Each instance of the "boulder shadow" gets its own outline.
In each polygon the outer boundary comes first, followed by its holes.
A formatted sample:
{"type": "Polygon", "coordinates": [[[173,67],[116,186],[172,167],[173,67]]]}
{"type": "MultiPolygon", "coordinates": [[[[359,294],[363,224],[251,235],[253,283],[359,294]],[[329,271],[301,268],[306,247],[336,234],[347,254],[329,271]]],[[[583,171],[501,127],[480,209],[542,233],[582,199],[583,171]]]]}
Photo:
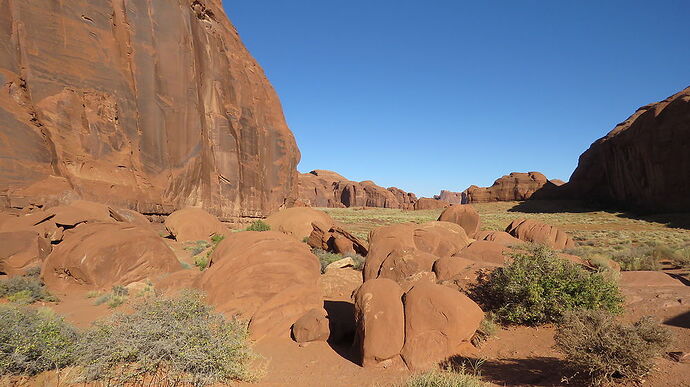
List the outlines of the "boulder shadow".
{"type": "Polygon", "coordinates": [[[666,325],[683,328],[690,329],[690,311],[683,313],[666,320],[662,323],[666,325]]]}
{"type": "Polygon", "coordinates": [[[464,368],[465,372],[477,372],[484,381],[503,386],[576,386],[587,385],[587,380],[568,377],[577,373],[569,369],[563,360],[553,357],[509,358],[505,359],[487,360],[455,356],[448,359],[444,365],[457,369],[464,368]]]}
{"type": "Polygon", "coordinates": [[[361,356],[357,347],[354,342],[355,340],[355,312],[353,303],[344,301],[333,301],[325,300],[324,307],[327,313],[329,321],[330,335],[328,341],[329,346],[338,354],[345,359],[357,365],[361,365],[360,360],[361,356]]]}

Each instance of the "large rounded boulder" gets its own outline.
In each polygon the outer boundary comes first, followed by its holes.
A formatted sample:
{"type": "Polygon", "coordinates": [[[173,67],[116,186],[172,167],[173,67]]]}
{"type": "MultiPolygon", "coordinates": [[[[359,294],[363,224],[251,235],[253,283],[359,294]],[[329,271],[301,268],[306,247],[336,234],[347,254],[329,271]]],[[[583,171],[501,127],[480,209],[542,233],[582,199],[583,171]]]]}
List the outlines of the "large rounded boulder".
{"type": "Polygon", "coordinates": [[[457,256],[477,262],[481,263],[485,263],[502,266],[509,260],[511,259],[510,254],[513,250],[500,243],[483,240],[478,240],[473,242],[456,255],[457,256]]]}
{"type": "Polygon", "coordinates": [[[425,370],[433,368],[441,361],[457,353],[458,347],[464,342],[468,342],[479,327],[484,315],[480,307],[465,295],[455,290],[445,286],[422,282],[415,286],[403,296],[405,320],[405,341],[401,354],[408,368],[415,370],[425,370]]]}
{"type": "Polygon", "coordinates": [[[179,242],[203,240],[208,240],[214,235],[224,235],[228,234],[228,229],[214,216],[203,209],[190,207],[175,211],[166,218],[164,224],[169,233],[179,242]]]}
{"type": "Polygon", "coordinates": [[[516,238],[504,231],[481,231],[474,235],[474,239],[478,240],[482,240],[494,242],[502,244],[507,247],[511,247],[516,246],[523,245],[526,243],[521,240],[516,238]]]}
{"type": "Polygon", "coordinates": [[[334,223],[333,219],[329,215],[322,211],[307,207],[294,207],[279,211],[269,216],[265,221],[271,226],[271,230],[281,232],[291,236],[299,241],[303,241],[306,238],[310,237],[314,228],[312,224],[317,224],[322,229],[329,230],[334,223]]]}
{"type": "Polygon", "coordinates": [[[545,245],[551,248],[560,250],[574,248],[576,245],[573,239],[565,232],[553,226],[530,219],[517,219],[508,226],[505,231],[514,237],[523,241],[541,244],[545,245]]]}
{"type": "Polygon", "coordinates": [[[24,230],[26,231],[4,232],[0,232],[0,274],[16,275],[21,274],[29,267],[41,264],[43,259],[50,253],[51,249],[50,241],[42,237],[36,231],[24,230]]]}
{"type": "Polygon", "coordinates": [[[42,269],[42,276],[49,288],[61,291],[72,289],[87,289],[96,290],[109,289],[115,285],[123,285],[155,278],[182,268],[174,253],[157,234],[149,229],[126,223],[88,223],[66,232],[65,240],[58,245],[44,261],[42,269]]]}
{"type": "Polygon", "coordinates": [[[466,204],[457,204],[449,207],[444,210],[437,220],[442,221],[451,222],[459,225],[464,229],[468,236],[474,236],[479,231],[480,225],[480,218],[479,214],[473,206],[466,204]]]}
{"type": "Polygon", "coordinates": [[[356,328],[355,344],[360,350],[362,366],[375,366],[382,362],[398,357],[405,341],[405,319],[403,305],[401,300],[402,290],[397,283],[389,279],[380,278],[367,281],[356,290],[354,297],[356,328]]]}
{"type": "Polygon", "coordinates": [[[206,292],[208,301],[220,311],[230,316],[237,315],[250,321],[249,328],[253,339],[265,337],[289,337],[292,325],[309,311],[323,307],[319,285],[320,265],[316,256],[312,254],[308,246],[283,233],[273,231],[259,232],[246,231],[230,234],[217,247],[211,256],[209,267],[197,281],[197,287],[206,292]]]}
{"type": "MultiPolygon", "coordinates": [[[[454,255],[459,252],[471,242],[464,229],[455,223],[434,221],[422,224],[406,223],[379,227],[371,232],[369,238],[369,251],[363,273],[364,280],[378,278],[381,274],[384,262],[391,258],[398,260],[395,255],[405,255],[409,257],[414,257],[415,265],[422,271],[430,271],[431,267],[421,253],[425,253],[440,258],[454,255]]],[[[403,270],[408,274],[412,274],[409,266],[403,270]]]]}

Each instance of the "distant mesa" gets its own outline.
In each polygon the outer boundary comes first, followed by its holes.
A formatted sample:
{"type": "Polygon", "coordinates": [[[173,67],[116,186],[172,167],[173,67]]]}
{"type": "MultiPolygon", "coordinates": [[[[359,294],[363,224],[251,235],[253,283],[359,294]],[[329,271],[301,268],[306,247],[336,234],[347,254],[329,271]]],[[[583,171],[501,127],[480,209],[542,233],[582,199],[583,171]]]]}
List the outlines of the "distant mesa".
{"type": "Polygon", "coordinates": [[[333,171],[321,170],[313,170],[313,171],[299,175],[299,200],[300,204],[313,207],[328,207],[335,208],[358,207],[375,207],[410,210],[415,208],[417,198],[414,193],[409,193],[395,187],[384,188],[369,180],[360,182],[352,181],[333,171]]]}
{"type": "Polygon", "coordinates": [[[549,180],[541,172],[532,172],[524,173],[514,172],[497,179],[491,187],[480,187],[473,185],[462,192],[455,192],[444,190],[438,195],[433,196],[435,199],[454,204],[461,204],[506,201],[523,201],[531,198],[534,193],[538,191],[546,191],[565,184],[562,180],[555,179],[549,180]]]}

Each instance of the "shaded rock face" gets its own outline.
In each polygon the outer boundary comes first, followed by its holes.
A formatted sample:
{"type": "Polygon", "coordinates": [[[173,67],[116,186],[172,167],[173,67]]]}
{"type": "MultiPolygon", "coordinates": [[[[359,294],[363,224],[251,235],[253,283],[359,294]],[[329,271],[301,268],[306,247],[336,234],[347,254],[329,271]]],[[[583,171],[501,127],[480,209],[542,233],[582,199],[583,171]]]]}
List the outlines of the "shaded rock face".
{"type": "Polygon", "coordinates": [[[42,200],[46,189],[53,195],[70,195],[138,210],[143,213],[167,213],[186,206],[200,206],[223,220],[266,215],[295,200],[297,192],[297,164],[300,156],[292,134],[285,123],[279,100],[263,72],[241,42],[237,32],[224,13],[220,0],[132,0],[128,1],[78,0],[64,2],[0,0],[0,139],[0,186],[7,201],[28,196],[30,200],[42,200]],[[26,190],[56,177],[65,179],[61,187],[45,183],[41,189],[26,190]]]}
{"type": "Polygon", "coordinates": [[[625,121],[619,124],[604,137],[593,143],[588,150],[580,156],[578,165],[569,182],[559,189],[557,197],[591,200],[636,210],[651,211],[687,211],[690,206],[690,117],[690,87],[662,101],[642,107],[625,121]]]}
{"type": "Polygon", "coordinates": [[[507,227],[505,231],[512,236],[523,241],[534,243],[542,244],[557,250],[570,249],[576,247],[576,243],[568,234],[554,226],[549,225],[532,219],[516,219],[507,227]]]}
{"type": "MultiPolygon", "coordinates": [[[[491,187],[485,187],[471,186],[464,192],[468,203],[473,203],[503,201],[520,201],[529,199],[534,193],[549,183],[549,180],[542,174],[538,172],[518,173],[514,172],[497,179],[491,187]]],[[[555,186],[559,184],[551,183],[555,186]]]]}
{"type": "Polygon", "coordinates": [[[299,201],[306,205],[314,207],[329,207],[333,208],[356,207],[375,207],[399,209],[413,209],[417,199],[413,193],[408,193],[396,187],[384,188],[377,185],[372,181],[354,182],[334,172],[323,170],[315,170],[308,173],[299,175],[299,201]]]}
{"type": "Polygon", "coordinates": [[[445,221],[455,223],[461,226],[465,231],[467,235],[474,238],[474,235],[480,230],[480,217],[475,208],[470,205],[452,205],[441,213],[437,221],[445,221]]]}
{"type": "Polygon", "coordinates": [[[414,210],[428,210],[445,208],[450,206],[450,203],[444,201],[431,198],[421,198],[415,203],[414,210]]]}

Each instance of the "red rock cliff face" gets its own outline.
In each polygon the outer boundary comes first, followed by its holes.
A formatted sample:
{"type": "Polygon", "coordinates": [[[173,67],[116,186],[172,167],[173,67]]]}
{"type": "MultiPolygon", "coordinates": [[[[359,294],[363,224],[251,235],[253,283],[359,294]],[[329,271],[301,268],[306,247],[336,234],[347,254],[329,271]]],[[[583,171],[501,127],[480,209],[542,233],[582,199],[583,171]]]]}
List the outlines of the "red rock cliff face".
{"type": "Polygon", "coordinates": [[[642,107],[628,119],[617,126],[604,137],[596,141],[580,157],[578,166],[568,183],[562,187],[562,191],[572,198],[593,200],[644,211],[690,211],[690,87],[662,101],[642,107]]]}
{"type": "Polygon", "coordinates": [[[221,0],[0,0],[0,190],[10,197],[24,187],[60,176],[82,198],[127,206],[145,213],[165,213],[186,205],[201,206],[225,220],[266,215],[296,198],[299,152],[284,119],[280,102],[260,67],[244,47],[236,31],[222,10],[221,0]]]}
{"type": "Polygon", "coordinates": [[[365,181],[359,182],[351,181],[334,172],[325,170],[314,170],[309,173],[299,174],[299,200],[305,204],[314,207],[378,207],[400,209],[413,209],[417,199],[415,194],[406,192],[395,187],[385,188],[378,186],[372,181],[365,181]]]}
{"type": "Polygon", "coordinates": [[[520,173],[514,172],[497,179],[491,187],[484,187],[472,186],[463,192],[469,203],[505,201],[516,201],[527,200],[537,191],[549,183],[549,180],[542,174],[538,172],[520,173]]]}

